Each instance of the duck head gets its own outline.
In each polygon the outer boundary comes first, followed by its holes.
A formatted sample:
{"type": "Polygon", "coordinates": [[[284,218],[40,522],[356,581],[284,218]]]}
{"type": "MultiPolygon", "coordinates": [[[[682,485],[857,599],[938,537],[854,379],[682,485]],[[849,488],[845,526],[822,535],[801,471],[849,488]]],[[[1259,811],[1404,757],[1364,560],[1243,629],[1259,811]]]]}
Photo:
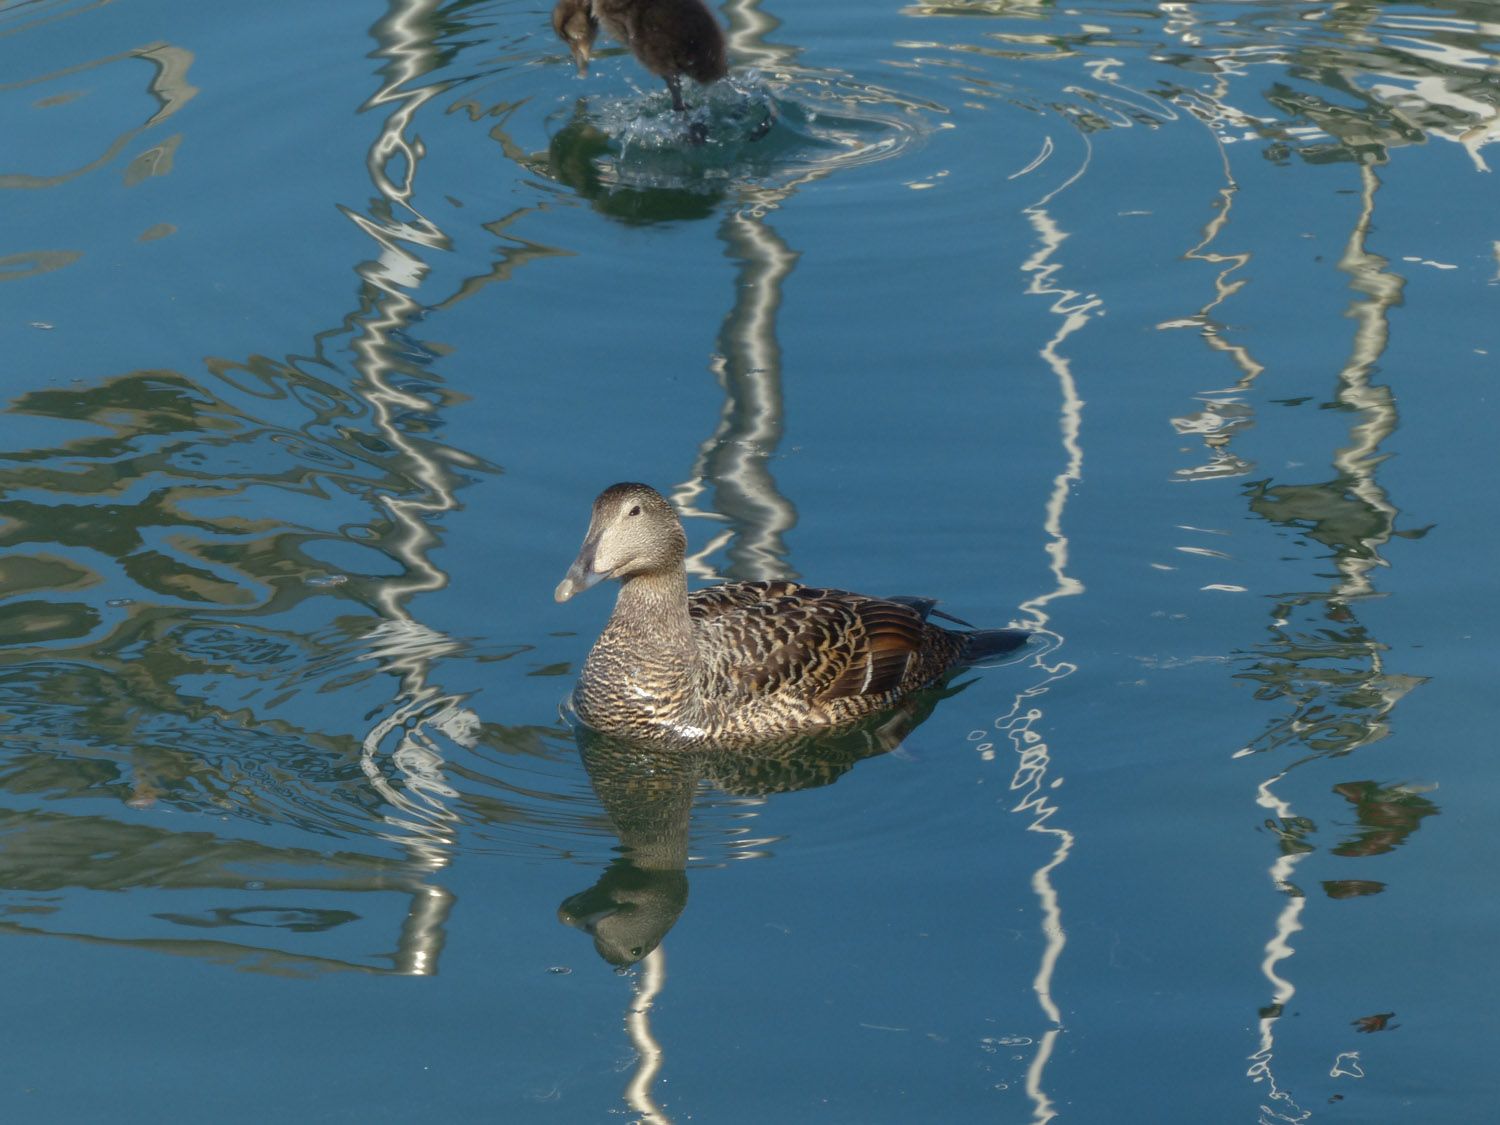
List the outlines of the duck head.
{"type": "Polygon", "coordinates": [[[688,879],[684,869],[657,870],[637,867],[629,858],[617,859],[594,886],[567,899],[558,908],[559,921],[590,934],[599,956],[612,965],[623,968],[637,963],[655,949],[683,912],[688,896],[688,879]]]}
{"type": "Polygon", "coordinates": [[[552,14],[552,24],[556,35],[567,44],[577,67],[579,75],[586,75],[593,45],[599,31],[599,24],[592,12],[590,0],[558,0],[552,14]]]}
{"type": "Polygon", "coordinates": [[[563,602],[606,579],[625,581],[643,575],[668,572],[683,566],[687,541],[675,511],[663,496],[647,485],[627,482],[613,485],[600,494],[594,502],[590,523],[581,550],[554,594],[556,602],[563,602]]]}

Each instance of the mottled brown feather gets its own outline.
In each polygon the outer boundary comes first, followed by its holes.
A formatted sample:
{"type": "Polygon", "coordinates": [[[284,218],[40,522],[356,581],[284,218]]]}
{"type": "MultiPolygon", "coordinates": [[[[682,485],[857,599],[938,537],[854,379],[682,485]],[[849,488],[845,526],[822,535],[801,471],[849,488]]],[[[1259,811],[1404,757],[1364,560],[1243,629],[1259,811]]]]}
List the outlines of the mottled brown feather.
{"type": "Polygon", "coordinates": [[[677,515],[660,495],[643,484],[614,485],[598,497],[584,546],[557,593],[561,601],[605,576],[622,580],[615,612],[589,655],[573,697],[579,716],[596,729],[631,737],[665,737],[736,746],[848,723],[887,710],[912,693],[938,683],[968,659],[1000,653],[1021,644],[1025,633],[999,631],[957,632],[929,622],[930,599],[886,599],[783,581],[730,583],[687,592],[683,539],[677,515]]]}
{"type": "Polygon", "coordinates": [[[644,67],[671,84],[684,74],[705,86],[727,75],[726,43],[720,25],[702,0],[558,0],[551,17],[554,30],[586,64],[600,26],[613,38],[624,44],[644,67]]]}

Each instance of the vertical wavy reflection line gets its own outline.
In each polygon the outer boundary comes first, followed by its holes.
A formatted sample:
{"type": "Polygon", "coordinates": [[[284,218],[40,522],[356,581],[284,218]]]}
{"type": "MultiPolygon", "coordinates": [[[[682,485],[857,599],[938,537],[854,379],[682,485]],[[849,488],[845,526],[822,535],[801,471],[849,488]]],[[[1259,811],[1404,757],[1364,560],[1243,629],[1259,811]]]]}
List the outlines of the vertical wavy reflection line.
{"type": "MultiPolygon", "coordinates": [[[[722,325],[713,370],[725,392],[725,404],[714,433],[702,443],[690,477],[673,489],[672,500],[683,516],[729,523],[687,560],[689,572],[701,578],[756,580],[799,577],[789,564],[783,536],[797,521],[797,507],[781,492],[767,464],[780,442],[784,423],[781,352],[776,330],[784,283],[800,257],[769,224],[769,217],[804,184],[829,174],[833,166],[815,169],[776,187],[743,187],[717,232],[727,256],[741,265],[735,280],[735,300],[722,325]],[[701,509],[696,501],[710,483],[714,488],[714,509],[701,509]],[[711,556],[727,547],[729,566],[721,573],[710,561],[711,556]]],[[[796,49],[766,42],[765,36],[780,26],[780,20],[760,10],[760,0],[730,0],[722,7],[729,24],[727,42],[736,65],[789,66],[796,49]]]]}
{"type": "Polygon", "coordinates": [[[664,1052],[651,1030],[650,1016],[655,1000],[665,986],[666,977],[665,954],[659,945],[643,960],[626,1020],[627,1031],[640,1059],[625,1092],[625,1099],[630,1108],[640,1115],[638,1120],[645,1125],[670,1125],[670,1120],[653,1098],[651,1088],[663,1064],[664,1052]]]}
{"type": "MultiPolygon", "coordinates": [[[[1390,540],[1398,512],[1374,477],[1383,456],[1378,448],[1395,429],[1398,420],[1391,388],[1371,384],[1371,377],[1388,345],[1390,336],[1389,313],[1400,303],[1405,279],[1386,269],[1387,259],[1366,249],[1380,183],[1375,166],[1361,163],[1361,211],[1338,265],[1350,278],[1351,287],[1367,299],[1355,301],[1346,314],[1356,321],[1351,357],[1341,372],[1337,401],[1355,410],[1358,420],[1350,430],[1350,444],[1335,451],[1333,463],[1351,482],[1350,491],[1382,517],[1376,534],[1360,539],[1365,553],[1344,552],[1337,561],[1343,580],[1337,588],[1338,597],[1347,598],[1373,593],[1370,570],[1385,564],[1377,549],[1390,540]]],[[[1379,665],[1379,649],[1370,649],[1372,660],[1379,665]]]]}
{"type": "MultiPolygon", "coordinates": [[[[386,837],[408,851],[427,871],[439,871],[449,863],[457,818],[446,803],[457,795],[442,778],[443,759],[434,730],[462,744],[470,741],[478,719],[460,706],[460,700],[427,684],[434,662],[458,646],[412,619],[405,603],[417,593],[444,588],[448,577],[428,557],[437,540],[429,519],[456,506],[454,478],[448,468],[407,436],[398,420],[403,414],[431,412],[433,405],[394,386],[395,333],[407,329],[424,311],[405,291],[423,283],[427,264],[407,246],[446,247],[445,234],[416,210],[412,198],[423,146],[408,136],[415,114],[447,84],[416,85],[440,63],[435,46],[437,0],[393,0],[388,13],[374,28],[385,81],[363,108],[390,107],[365,161],[384,214],[344,213],[380,247],[377,261],[360,269],[361,278],[373,291],[369,312],[355,320],[359,330],[351,345],[374,429],[403,462],[405,475],[419,486],[416,496],[385,495],[381,498],[396,530],[386,548],[403,563],[403,574],[382,581],[374,598],[385,619],[367,637],[371,656],[399,677],[398,707],[372,726],[362,740],[361,767],[368,781],[394,811],[383,816],[392,830],[386,837]],[[403,777],[400,790],[387,779],[379,765],[381,746],[391,735],[396,739],[390,760],[403,777]]],[[[412,973],[434,972],[451,893],[435,888],[417,904],[432,916],[408,918],[409,930],[421,948],[409,961],[412,973]]]]}
{"type": "MultiPolygon", "coordinates": [[[[1328,598],[1332,602],[1345,602],[1375,593],[1369,572],[1385,563],[1378,551],[1392,536],[1398,511],[1374,477],[1381,459],[1378,446],[1396,429],[1398,418],[1390,388],[1372,385],[1370,378],[1390,340],[1389,312],[1400,303],[1404,278],[1387,270],[1387,259],[1368,250],[1365,243],[1372,228],[1379,178],[1372,163],[1360,164],[1360,210],[1338,264],[1356,295],[1344,314],[1356,323],[1349,357],[1340,372],[1336,400],[1356,413],[1347,444],[1335,450],[1332,460],[1346,482],[1348,492],[1359,499],[1377,519],[1371,533],[1358,539],[1359,550],[1338,550],[1334,559],[1340,575],[1328,598]]],[[[1268,870],[1273,886],[1289,900],[1279,913],[1273,935],[1266,944],[1261,969],[1271,989],[1271,1000],[1259,1020],[1259,1042],[1246,1075],[1254,1082],[1266,1082],[1269,1091],[1263,1112],[1283,1122],[1302,1122],[1311,1116],[1277,1085],[1274,1072],[1275,1024],[1297,989],[1277,967],[1296,952],[1289,939],[1299,930],[1306,897],[1289,881],[1294,867],[1311,849],[1289,844],[1288,826],[1297,823],[1291,803],[1273,793],[1273,787],[1298,766],[1322,756],[1314,753],[1299,760],[1258,785],[1257,804],[1272,811],[1283,842],[1281,852],[1268,870]]],[[[1377,713],[1364,721],[1361,736],[1339,747],[1341,756],[1381,738],[1388,732],[1386,717],[1420,678],[1385,674],[1380,645],[1372,639],[1364,644],[1371,670],[1363,683],[1383,701],[1377,713]]]]}
{"type": "MultiPolygon", "coordinates": [[[[1050,299],[1049,311],[1058,317],[1057,329],[1038,354],[1057,380],[1059,395],[1059,433],[1065,463],[1055,477],[1045,506],[1044,547],[1055,586],[1020,605],[1028,627],[1044,632],[1050,619],[1047,608],[1054,600],[1084,593],[1084,584],[1068,573],[1069,541],[1062,522],[1069,495],[1082,476],[1083,456],[1080,438],[1083,401],[1068,359],[1062,352],[1063,343],[1091,321],[1103,302],[1059,284],[1058,276],[1063,266],[1055,257],[1066,236],[1047,209],[1052,199],[1086,172],[1093,152],[1084,135],[1085,152],[1076,172],[1024,211],[1038,238],[1037,249],[1019,267],[1027,277],[1027,294],[1050,299]]],[[[1044,947],[1031,985],[1042,1013],[1051,1026],[1038,1037],[1037,1048],[1025,1076],[1025,1090],[1033,1105],[1032,1120],[1041,1125],[1059,1114],[1044,1086],[1045,1072],[1063,1028],[1062,1014],[1053,996],[1053,980],[1066,940],[1061,901],[1052,877],[1070,853],[1076,839],[1071,830],[1050,823],[1060,808],[1049,796],[1050,749],[1037,728],[1044,712],[1030,703],[1053,683],[1075,672],[1076,666],[1064,660],[1046,664],[1040,656],[1037,663],[1045,674],[1041,682],[1018,695],[1010,711],[996,720],[995,729],[1011,742],[1016,758],[1010,788],[1018,795],[1012,811],[1031,815],[1028,830],[1053,837],[1054,849],[1049,859],[1032,873],[1031,886],[1039,904],[1044,947]]],[[[1044,164],[1052,151],[1050,138],[1043,155],[1027,167],[1028,173],[1044,164]]]]}
{"type": "Polygon", "coordinates": [[[1174,477],[1182,482],[1245,476],[1255,466],[1230,448],[1233,436],[1253,423],[1251,408],[1238,396],[1249,389],[1265,368],[1245,345],[1231,341],[1216,311],[1248,283],[1248,278],[1235,276],[1253,260],[1250,252],[1226,252],[1212,248],[1229,225],[1239,188],[1222,134],[1216,126],[1228,121],[1239,121],[1244,116],[1228,104],[1229,78],[1220,74],[1209,89],[1178,97],[1189,115],[1204,124],[1217,150],[1224,182],[1218,193],[1219,203],[1197,243],[1182,254],[1185,260],[1203,262],[1216,269],[1211,298],[1191,315],[1156,325],[1158,329],[1191,328],[1211,351],[1227,357],[1240,376],[1231,386],[1199,392],[1200,410],[1170,420],[1177,434],[1197,434],[1209,451],[1208,464],[1177,470],[1174,477]]]}
{"type": "MultiPolygon", "coordinates": [[[[1278,971],[1278,964],[1294,955],[1291,937],[1303,928],[1301,917],[1307,900],[1291,880],[1295,867],[1310,852],[1295,846],[1284,846],[1268,871],[1272,884],[1286,898],[1277,916],[1273,933],[1265,946],[1260,968],[1270,987],[1270,1002],[1261,1010],[1257,1026],[1258,1045],[1246,1073],[1253,1083],[1266,1083],[1265,1104],[1261,1105],[1262,1120],[1278,1120],[1289,1124],[1306,1120],[1312,1115],[1297,1103],[1289,1092],[1279,1088],[1273,1066],[1275,1054],[1275,1025],[1296,991],[1295,985],[1278,971]]],[[[1273,793],[1273,786],[1285,776],[1284,771],[1260,783],[1257,790],[1257,805],[1270,811],[1273,825],[1289,825],[1294,815],[1290,803],[1273,793]]]]}
{"type": "MultiPolygon", "coordinates": [[[[1183,254],[1187,260],[1204,262],[1220,268],[1214,277],[1212,298],[1183,324],[1192,324],[1199,328],[1203,340],[1209,348],[1227,356],[1241,377],[1229,391],[1245,391],[1264,370],[1264,366],[1255,359],[1244,345],[1232,342],[1224,333],[1225,326],[1213,313],[1247,284],[1248,278],[1233,276],[1251,263],[1252,255],[1247,251],[1234,253],[1210,249],[1229,224],[1239,188],[1223,139],[1210,129],[1219,158],[1224,182],[1218,193],[1220,205],[1204,228],[1202,239],[1183,254]]],[[[1212,94],[1201,94],[1220,114],[1224,113],[1221,99],[1227,92],[1227,81],[1220,77],[1212,94]]]]}
{"type": "MultiPolygon", "coordinates": [[[[1159,329],[1194,328],[1208,349],[1227,356],[1241,374],[1236,384],[1226,390],[1230,393],[1246,390],[1264,369],[1244,345],[1231,344],[1215,311],[1248,284],[1248,279],[1232,280],[1233,275],[1250,261],[1249,253],[1232,254],[1210,249],[1228,228],[1239,188],[1226,147],[1216,125],[1229,121],[1242,122],[1244,116],[1229,103],[1229,77],[1220,74],[1209,91],[1198,91],[1189,99],[1188,112],[1205,125],[1219,152],[1224,183],[1219,192],[1220,205],[1204,228],[1203,236],[1183,257],[1222,267],[1214,276],[1212,297],[1194,315],[1157,325],[1159,329]]],[[[1249,1058],[1248,1076],[1253,1083],[1267,1086],[1260,1112],[1263,1121],[1301,1122],[1311,1116],[1278,1084],[1273,1064],[1275,1053],[1275,1024],[1297,990],[1291,980],[1281,975],[1278,966],[1295,954],[1292,937],[1301,930],[1306,899],[1291,881],[1295,868],[1308,852],[1280,834],[1283,845],[1268,871],[1270,882],[1285,898],[1263,950],[1260,971],[1270,987],[1270,1000],[1260,1011],[1257,1023],[1257,1049],[1249,1058]]],[[[1198,432],[1211,453],[1208,466],[1177,471],[1179,480],[1203,480],[1245,475],[1253,466],[1228,449],[1236,425],[1227,425],[1222,398],[1200,414],[1171,419],[1177,433],[1198,432]]],[[[1259,783],[1255,803],[1268,811],[1270,826],[1292,825],[1294,814],[1290,802],[1274,793],[1274,785],[1286,775],[1284,771],[1259,783]]]]}
{"type": "MultiPolygon", "coordinates": [[[[797,508],[780,490],[766,463],[781,440],[783,425],[780,346],[775,332],[783,285],[800,257],[770,224],[769,218],[803,186],[829,176],[862,157],[854,153],[835,155],[773,186],[742,185],[718,232],[728,257],[740,263],[735,301],[722,326],[713,369],[725,391],[725,406],[714,434],[702,444],[691,476],[673,489],[670,497],[682,516],[727,522],[730,526],[713,535],[707,545],[687,558],[689,573],[702,578],[766,579],[798,577],[788,562],[782,535],[797,523],[797,508]],[[730,565],[721,573],[709,559],[726,547],[730,565]],[[698,499],[713,484],[715,508],[698,507],[698,499]]],[[[727,41],[734,62],[784,70],[793,66],[801,49],[765,40],[782,22],[761,10],[760,0],[727,0],[721,8],[729,22],[727,41]]]]}
{"type": "Polygon", "coordinates": [[[718,230],[727,255],[741,264],[735,279],[735,300],[721,328],[714,369],[726,397],[716,430],[701,446],[690,480],[674,490],[673,498],[683,513],[723,520],[730,524],[689,560],[694,574],[748,580],[798,577],[788,562],[784,534],[797,522],[797,507],[782,493],[768,465],[780,443],[784,428],[781,355],[776,330],[783,283],[799,259],[761,215],[742,209],[728,214],[718,230]],[[714,511],[705,513],[692,504],[710,481],[714,488],[714,511]],[[728,564],[723,575],[714,574],[707,556],[727,547],[728,564]]]}
{"type": "Polygon", "coordinates": [[[1086,135],[1082,136],[1086,151],[1078,169],[1065,181],[1024,211],[1040,241],[1037,250],[1021,264],[1021,271],[1028,275],[1027,294],[1052,298],[1049,310],[1060,318],[1056,332],[1038,354],[1057,379],[1060,396],[1059,426],[1065,461],[1063,468],[1055,475],[1046,506],[1044,548],[1055,583],[1054,588],[1022,603],[1019,609],[1029,614],[1032,627],[1045,628],[1050,618],[1045,607],[1057,599],[1084,593],[1084,583],[1068,574],[1069,542],[1062,526],[1062,515],[1072,489],[1082,478],[1083,454],[1079,440],[1083,403],[1068,360],[1059,350],[1062,343],[1091,320],[1103,301],[1056,284],[1062,264],[1052,260],[1066,237],[1046,208],[1054,197],[1077,181],[1086,172],[1093,151],[1086,135]]]}
{"type": "MultiPolygon", "coordinates": [[[[1275,1070],[1275,1025],[1297,988],[1278,968],[1296,952],[1291,939],[1301,928],[1306,899],[1291,880],[1296,866],[1308,853],[1285,828],[1295,823],[1291,803],[1274,792],[1274,786],[1286,775],[1284,770],[1257,785],[1256,804],[1269,812],[1267,823],[1276,830],[1282,846],[1267,872],[1272,885],[1284,898],[1258,966],[1270,989],[1269,1002],[1261,1008],[1257,1024],[1257,1046],[1246,1073],[1253,1083],[1267,1086],[1260,1112],[1262,1121],[1302,1122],[1310,1116],[1277,1081],[1275,1070]]],[[[1223,177],[1218,206],[1198,242],[1186,251],[1183,258],[1221,267],[1214,276],[1212,297],[1192,315],[1159,324],[1158,329],[1188,328],[1196,330],[1207,348],[1227,357],[1241,375],[1235,384],[1218,394],[1246,391],[1264,369],[1245,346],[1229,342],[1216,311],[1248,284],[1248,279],[1232,276],[1250,262],[1250,253],[1228,253],[1211,249],[1228,228],[1239,188],[1222,134],[1226,122],[1250,129],[1254,121],[1230,102],[1230,76],[1243,73],[1238,67],[1215,77],[1210,89],[1183,95],[1180,100],[1191,116],[1203,124],[1218,150],[1223,177]]],[[[1176,433],[1199,433],[1211,456],[1207,465],[1177,471],[1178,480],[1196,481],[1246,475],[1254,466],[1228,448],[1234,432],[1250,420],[1247,406],[1236,412],[1225,409],[1234,399],[1219,398],[1208,403],[1202,412],[1171,419],[1176,433]]],[[[1186,7],[1173,6],[1178,21],[1167,30],[1192,41],[1194,16],[1186,7]]]]}

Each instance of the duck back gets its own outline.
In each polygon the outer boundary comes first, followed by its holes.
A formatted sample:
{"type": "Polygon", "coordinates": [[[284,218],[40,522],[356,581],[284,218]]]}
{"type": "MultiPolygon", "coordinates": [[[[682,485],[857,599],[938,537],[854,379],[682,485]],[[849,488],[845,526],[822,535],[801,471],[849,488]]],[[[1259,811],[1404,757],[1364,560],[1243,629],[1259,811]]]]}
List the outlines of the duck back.
{"type": "Polygon", "coordinates": [[[665,78],[684,73],[702,85],[722,79],[727,72],[727,57],[723,33],[717,21],[701,0],[593,0],[593,13],[612,36],[628,46],[637,59],[651,72],[665,78]]]}

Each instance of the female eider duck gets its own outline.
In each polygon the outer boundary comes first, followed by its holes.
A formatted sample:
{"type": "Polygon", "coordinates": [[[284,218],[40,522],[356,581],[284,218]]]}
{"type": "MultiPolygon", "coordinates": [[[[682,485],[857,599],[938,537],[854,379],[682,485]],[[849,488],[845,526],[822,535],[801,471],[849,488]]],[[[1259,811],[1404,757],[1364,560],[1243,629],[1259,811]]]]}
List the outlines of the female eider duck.
{"type": "Polygon", "coordinates": [[[568,45],[580,74],[585,74],[600,24],[616,39],[628,47],[642,66],[666,81],[675,111],[685,111],[679,78],[685,74],[704,86],[725,77],[727,70],[725,43],[721,27],[701,0],[558,0],[551,17],[555,33],[568,45]]]}
{"type": "Polygon", "coordinates": [[[676,512],[658,492],[643,483],[619,483],[599,494],[581,550],[554,595],[560,603],[607,578],[622,583],[613,613],[586,660],[571,701],[580,719],[593,729],[620,736],[735,748],[846,725],[892,708],[913,692],[940,683],[958,668],[1020,648],[1029,634],[1013,629],[954,631],[927,622],[931,599],[873,597],[781,581],[728,583],[688,592],[685,562],[686,538],[676,512]]]}

